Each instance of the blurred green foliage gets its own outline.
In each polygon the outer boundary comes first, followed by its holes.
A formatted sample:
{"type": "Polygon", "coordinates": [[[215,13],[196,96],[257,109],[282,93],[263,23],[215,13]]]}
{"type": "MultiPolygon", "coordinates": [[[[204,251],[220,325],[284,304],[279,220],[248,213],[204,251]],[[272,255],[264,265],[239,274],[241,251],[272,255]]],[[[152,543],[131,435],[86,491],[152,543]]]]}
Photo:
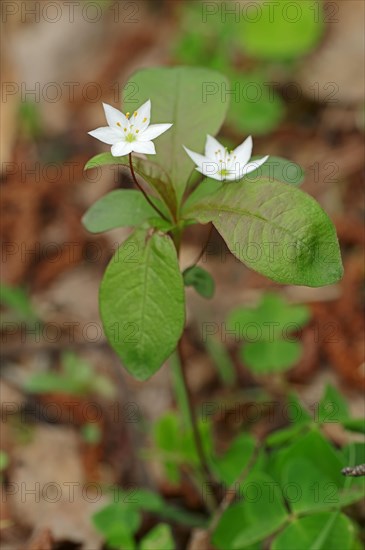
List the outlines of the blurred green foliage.
{"type": "Polygon", "coordinates": [[[255,374],[267,374],[288,370],[299,360],[302,353],[302,346],[293,336],[293,332],[298,332],[310,320],[310,310],[304,305],[289,305],[280,295],[273,293],[265,293],[257,307],[249,308],[240,307],[231,312],[227,320],[228,329],[246,341],[240,349],[240,355],[244,364],[255,374]]]}
{"type": "Polygon", "coordinates": [[[85,396],[91,394],[96,394],[106,398],[111,398],[115,395],[116,391],[115,387],[111,381],[103,375],[96,373],[94,368],[90,364],[73,353],[69,352],[64,352],[62,356],[62,369],[58,372],[42,372],[31,375],[25,384],[24,389],[31,393],[62,393],[81,396],[85,396]]]}
{"type": "Polygon", "coordinates": [[[295,61],[312,51],[319,43],[324,31],[324,17],[322,5],[316,0],[300,0],[294,3],[287,0],[269,2],[206,2],[198,1],[182,3],[180,7],[180,32],[172,46],[172,53],[177,61],[189,65],[195,65],[217,69],[230,79],[230,87],[221,91],[223,102],[230,98],[230,107],[227,118],[228,123],[236,130],[243,133],[265,134],[277,128],[285,116],[285,102],[270,84],[273,74],[280,75],[295,67],[295,61]]]}

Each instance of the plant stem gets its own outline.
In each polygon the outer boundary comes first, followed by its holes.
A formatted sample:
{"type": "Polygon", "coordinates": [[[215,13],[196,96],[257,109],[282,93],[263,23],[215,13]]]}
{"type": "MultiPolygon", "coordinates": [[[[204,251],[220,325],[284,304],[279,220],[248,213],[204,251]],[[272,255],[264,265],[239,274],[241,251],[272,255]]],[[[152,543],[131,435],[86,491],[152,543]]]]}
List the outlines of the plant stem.
{"type": "Polygon", "coordinates": [[[210,228],[207,237],[206,241],[199,255],[191,267],[192,267],[196,266],[203,256],[206,251],[213,231],[213,225],[214,224],[210,223],[210,228]]]}
{"type": "Polygon", "coordinates": [[[256,442],[256,446],[248,463],[238,477],[233,483],[230,488],[226,491],[225,495],[218,509],[212,519],[211,523],[209,527],[209,532],[213,533],[219,522],[222,516],[225,511],[235,499],[237,489],[237,485],[243,482],[243,481],[250,471],[258,455],[260,449],[259,442],[256,442]]]}
{"type": "MultiPolygon", "coordinates": [[[[209,504],[209,508],[214,509],[218,507],[219,501],[217,491],[218,487],[215,479],[210,470],[204,448],[199,430],[197,417],[194,406],[193,397],[189,387],[186,372],[186,363],[182,347],[184,331],[177,345],[177,352],[179,365],[181,386],[183,386],[186,399],[184,399],[184,407],[185,413],[188,412],[192,429],[194,441],[200,465],[202,475],[206,486],[212,489],[212,493],[208,495],[210,497],[209,504]]],[[[176,226],[173,236],[173,240],[178,258],[180,255],[180,250],[182,235],[182,228],[176,226]]],[[[181,403],[181,394],[180,396],[180,405],[181,403]]]]}
{"type": "Polygon", "coordinates": [[[164,219],[168,221],[170,221],[154,203],[153,203],[148,195],[139,183],[136,177],[133,166],[132,159],[132,153],[129,153],[129,164],[133,180],[138,189],[141,191],[147,201],[154,210],[164,219]]]}
{"type": "Polygon", "coordinates": [[[202,472],[205,484],[212,489],[212,493],[214,500],[214,504],[218,506],[218,499],[216,493],[217,484],[210,470],[204,448],[199,430],[197,417],[194,406],[193,399],[187,380],[186,369],[186,362],[183,355],[182,345],[183,335],[178,343],[177,349],[181,370],[182,380],[185,390],[193,434],[194,441],[202,472]]]}

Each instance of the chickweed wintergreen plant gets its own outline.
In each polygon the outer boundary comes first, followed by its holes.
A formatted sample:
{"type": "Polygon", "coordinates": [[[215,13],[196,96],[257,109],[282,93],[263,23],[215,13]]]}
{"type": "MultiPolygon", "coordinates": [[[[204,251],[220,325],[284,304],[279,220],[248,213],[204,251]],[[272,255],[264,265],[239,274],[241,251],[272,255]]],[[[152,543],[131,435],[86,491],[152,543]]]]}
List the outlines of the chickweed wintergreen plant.
{"type": "Polygon", "coordinates": [[[107,338],[120,358],[123,367],[137,380],[148,380],[176,350],[180,360],[182,380],[186,391],[194,442],[203,478],[214,486],[215,478],[201,440],[198,424],[185,374],[182,340],[185,323],[185,286],[193,286],[203,297],[212,297],[212,277],[195,262],[182,274],[179,264],[179,254],[185,228],[195,224],[211,224],[221,235],[230,251],[244,264],[278,283],[318,287],[334,283],[340,279],[343,271],[336,233],[332,222],[316,201],[298,188],[300,181],[288,182],[286,177],[289,160],[265,157],[251,160],[252,142],[251,136],[230,152],[213,137],[217,134],[225,119],[228,103],[222,101],[219,93],[206,95],[203,91],[207,83],[214,83],[216,89],[229,85],[225,77],[215,71],[199,68],[149,68],[138,72],[131,78],[137,93],[122,98],[124,114],[111,106],[104,105],[108,126],[88,133],[111,146],[111,153],[100,153],[87,163],[85,169],[115,164],[130,170],[137,189],[121,189],[113,191],[100,199],[85,214],[83,221],[86,228],[95,233],[125,226],[133,228],[130,236],[122,243],[107,267],[100,288],[100,313],[107,338]],[[193,165],[205,177],[196,184],[192,182],[193,165]],[[151,114],[158,123],[150,124],[151,114]],[[144,155],[154,155],[153,160],[144,155]]]}

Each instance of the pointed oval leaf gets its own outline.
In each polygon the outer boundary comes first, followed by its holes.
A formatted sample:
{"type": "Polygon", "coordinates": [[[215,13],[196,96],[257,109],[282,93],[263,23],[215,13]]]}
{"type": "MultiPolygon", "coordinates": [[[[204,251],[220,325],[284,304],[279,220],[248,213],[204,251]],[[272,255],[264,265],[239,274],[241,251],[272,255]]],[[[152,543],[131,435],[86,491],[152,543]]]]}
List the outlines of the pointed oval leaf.
{"type": "MultiPolygon", "coordinates": [[[[92,233],[98,233],[110,230],[119,227],[135,227],[156,216],[156,212],[150,205],[140,191],[134,190],[126,190],[114,190],[102,197],[94,203],[84,215],[82,221],[85,228],[92,233]]],[[[161,206],[160,200],[153,198],[159,207],[161,206]]]]}
{"type": "Polygon", "coordinates": [[[193,163],[183,150],[183,145],[195,151],[202,152],[207,134],[215,135],[224,121],[229,102],[229,96],[226,92],[229,88],[229,84],[226,78],[218,72],[200,67],[182,67],[168,68],[164,67],[141,70],[134,74],[125,88],[123,110],[131,112],[150,98],[152,106],[152,123],[174,123],[170,130],[159,137],[156,144],[157,155],[155,161],[166,170],[175,186],[179,200],[182,196],[189,176],[193,169],[193,163]],[[131,97],[129,84],[134,86],[135,92],[131,97]]]}
{"type": "MultiPolygon", "coordinates": [[[[177,199],[176,194],[169,177],[163,168],[151,161],[142,159],[137,157],[133,157],[133,166],[135,174],[139,175],[144,180],[155,190],[173,215],[176,213],[177,205],[177,199]]],[[[87,170],[104,166],[120,165],[125,167],[130,170],[129,163],[126,156],[119,157],[115,157],[110,153],[101,153],[91,158],[85,165],[84,170],[87,170]]]]}
{"type": "Polygon", "coordinates": [[[291,185],[263,178],[257,182],[243,181],[225,184],[220,190],[194,205],[185,212],[185,216],[194,217],[201,223],[207,223],[211,221],[222,236],[231,252],[249,267],[279,283],[319,287],[337,282],[342,276],[343,270],[338,242],[335,229],[330,219],[314,199],[291,185]]]}
{"type": "Polygon", "coordinates": [[[184,282],[185,286],[190,286],[194,287],[197,293],[206,298],[212,298],[214,294],[215,285],[214,280],[210,274],[204,269],[198,266],[191,266],[185,270],[183,274],[184,282]]]}
{"type": "Polygon", "coordinates": [[[157,371],[173,351],[183,330],[185,316],[183,280],[179,268],[176,252],[170,237],[156,232],[152,234],[143,230],[138,230],[129,237],[117,251],[107,267],[100,289],[100,312],[107,338],[120,357],[124,366],[133,377],[144,381],[157,371]]]}

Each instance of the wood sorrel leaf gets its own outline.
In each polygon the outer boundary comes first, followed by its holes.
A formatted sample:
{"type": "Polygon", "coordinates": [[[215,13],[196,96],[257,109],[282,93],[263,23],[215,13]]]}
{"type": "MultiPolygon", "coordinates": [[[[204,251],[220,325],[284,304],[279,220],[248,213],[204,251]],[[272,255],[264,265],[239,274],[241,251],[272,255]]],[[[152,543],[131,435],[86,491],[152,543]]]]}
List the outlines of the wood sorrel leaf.
{"type": "Polygon", "coordinates": [[[157,139],[156,145],[157,155],[155,159],[168,173],[175,187],[179,200],[183,195],[189,176],[193,169],[193,164],[182,148],[183,144],[194,151],[203,150],[206,134],[216,135],[224,120],[229,102],[229,84],[226,78],[218,72],[204,68],[188,67],[176,67],[174,68],[156,68],[141,70],[133,75],[124,89],[123,111],[133,111],[147,100],[151,100],[151,109],[152,121],[157,123],[172,122],[173,126],[167,132],[157,139]],[[131,87],[135,90],[132,94],[131,87]]]}
{"type": "Polygon", "coordinates": [[[287,520],[287,514],[282,497],[279,491],[270,491],[275,481],[263,472],[250,474],[238,491],[239,501],[225,510],[213,534],[212,543],[220,550],[240,550],[265,538],[280,528],[287,520]]]}
{"type": "MultiPolygon", "coordinates": [[[[133,157],[133,165],[135,173],[144,179],[158,194],[173,215],[176,213],[177,205],[177,201],[176,194],[169,177],[162,167],[148,160],[142,160],[139,158],[133,157]]],[[[88,161],[85,166],[85,170],[109,165],[120,165],[125,167],[130,170],[128,159],[126,156],[119,157],[115,157],[110,153],[102,153],[95,156],[88,161]]]]}
{"type": "Polygon", "coordinates": [[[187,217],[193,217],[201,223],[207,223],[211,221],[222,236],[231,252],[246,265],[279,283],[302,285],[317,287],[334,283],[342,277],[343,270],[338,242],[334,226],[326,214],[314,199],[291,185],[263,178],[256,182],[244,181],[227,183],[215,193],[194,204],[183,213],[187,217]]]}
{"type": "Polygon", "coordinates": [[[324,550],[328,549],[335,550],[349,550],[354,547],[353,544],[355,533],[354,526],[346,516],[337,512],[327,512],[311,515],[306,517],[293,519],[290,523],[275,539],[271,547],[272,550],[290,550],[295,548],[297,550],[305,550],[309,549],[324,550]]]}
{"type": "Polygon", "coordinates": [[[363,496],[363,490],[362,482],[354,481],[350,485],[341,473],[341,469],[346,465],[344,459],[319,431],[314,428],[299,438],[294,439],[292,444],[280,452],[273,461],[271,472],[282,487],[286,487],[290,484],[297,486],[298,498],[288,499],[288,504],[294,513],[307,513],[337,507],[341,507],[360,500],[363,496]]]}
{"type": "Polygon", "coordinates": [[[172,534],[171,527],[167,524],[161,523],[157,525],[145,535],[141,541],[140,546],[140,550],[173,550],[176,548],[172,534]]]}
{"type": "MultiPolygon", "coordinates": [[[[93,233],[98,233],[110,230],[119,227],[134,227],[140,225],[150,218],[156,217],[156,212],[148,202],[141,192],[136,190],[118,189],[111,192],[102,197],[93,204],[85,214],[82,219],[82,223],[87,230],[93,233]]],[[[150,198],[160,207],[161,203],[157,198],[150,198]]]]}
{"type": "Polygon", "coordinates": [[[183,330],[185,315],[183,280],[179,268],[176,252],[170,237],[159,233],[140,229],[132,234],[117,251],[107,267],[100,289],[100,311],[106,335],[110,343],[120,357],[124,366],[133,377],[144,381],[157,371],[173,351],[183,330]]]}
{"type": "Polygon", "coordinates": [[[245,365],[254,373],[258,375],[263,375],[272,373],[285,371],[291,367],[299,360],[302,351],[300,343],[283,340],[278,340],[274,341],[259,341],[246,343],[240,350],[240,355],[245,365]]]}

